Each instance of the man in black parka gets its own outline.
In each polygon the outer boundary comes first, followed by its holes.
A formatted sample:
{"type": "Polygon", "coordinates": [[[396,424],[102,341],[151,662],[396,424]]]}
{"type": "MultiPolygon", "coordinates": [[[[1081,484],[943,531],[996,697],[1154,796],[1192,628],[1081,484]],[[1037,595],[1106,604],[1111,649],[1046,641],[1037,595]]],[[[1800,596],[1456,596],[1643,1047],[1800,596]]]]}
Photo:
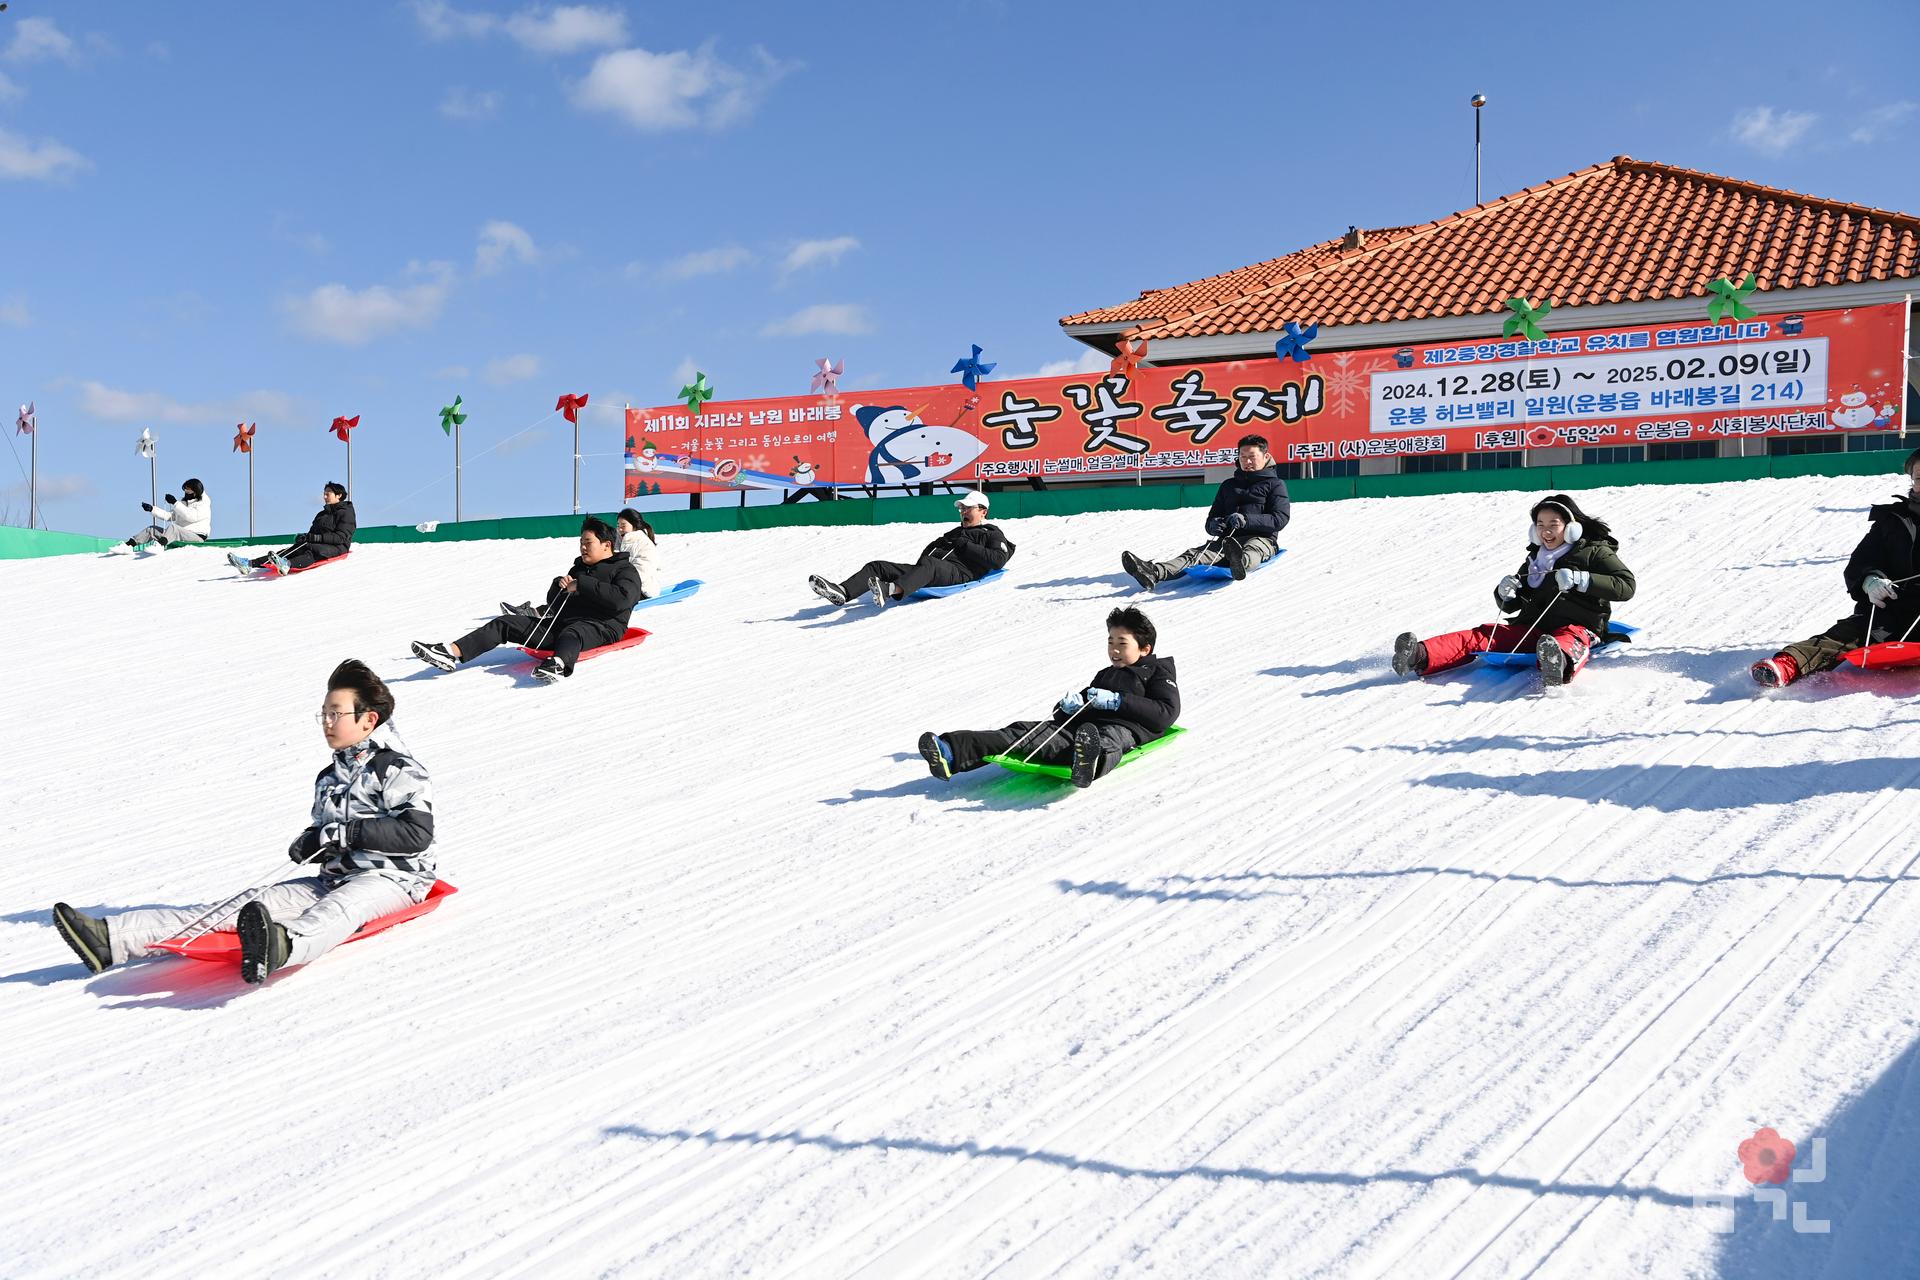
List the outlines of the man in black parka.
{"type": "Polygon", "coordinates": [[[1070,761],[1073,785],[1083,788],[1112,769],[1127,751],[1164,735],[1176,723],[1181,705],[1173,659],[1152,653],[1158,635],[1152,623],[1139,608],[1114,609],[1107,617],[1107,654],[1109,662],[1082,688],[1061,697],[1049,721],[1018,721],[995,730],[962,730],[923,734],[917,745],[933,776],[942,779],[983,766],[986,756],[1010,752],[1035,763],[1059,764],[1070,761]]]}
{"type": "Polygon", "coordinates": [[[876,606],[884,607],[889,599],[897,600],[929,586],[951,586],[973,581],[1004,568],[1016,548],[997,525],[988,522],[989,499],[985,493],[971,489],[954,501],[962,522],[928,544],[914,564],[877,560],[867,562],[849,578],[837,583],[817,575],[808,578],[814,592],[834,605],[843,605],[869,592],[876,606]]]}
{"type": "Polygon", "coordinates": [[[308,533],[285,550],[249,560],[229,552],[228,561],[244,573],[274,563],[282,574],[346,554],[350,549],[357,526],[355,510],[344,486],[332,481],[323,486],[323,505],[312,521],[308,533]]]}
{"type": "Polygon", "coordinates": [[[1910,491],[1869,509],[1869,529],[1854,550],[1844,570],[1844,582],[1855,603],[1854,610],[1817,635],[1785,647],[1773,657],[1754,664],[1750,670],[1755,682],[1771,687],[1786,685],[1801,677],[1838,667],[1845,653],[1882,640],[1920,640],[1920,511],[1920,449],[1905,459],[1910,491]]]}
{"type": "Polygon", "coordinates": [[[1122,566],[1145,590],[1153,590],[1160,583],[1178,578],[1194,565],[1227,565],[1236,581],[1278,553],[1278,536],[1290,520],[1290,502],[1286,485],[1273,464],[1266,437],[1251,434],[1238,441],[1238,470],[1220,485],[1203,527],[1211,540],[1166,561],[1149,561],[1123,550],[1122,566]]]}

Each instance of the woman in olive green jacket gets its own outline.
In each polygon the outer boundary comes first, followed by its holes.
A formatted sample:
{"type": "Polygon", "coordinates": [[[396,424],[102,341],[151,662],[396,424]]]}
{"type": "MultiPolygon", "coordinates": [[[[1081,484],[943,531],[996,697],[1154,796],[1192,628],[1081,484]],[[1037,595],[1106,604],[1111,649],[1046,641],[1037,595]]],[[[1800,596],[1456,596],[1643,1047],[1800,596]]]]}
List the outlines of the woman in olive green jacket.
{"type": "Polygon", "coordinates": [[[1605,522],[1583,514],[1570,496],[1555,493],[1532,507],[1527,555],[1517,572],[1502,579],[1495,589],[1496,605],[1507,617],[1501,622],[1421,640],[1411,632],[1401,634],[1395,641],[1393,668],[1396,674],[1432,675],[1464,664],[1480,651],[1517,652],[1532,646],[1546,684],[1563,684],[1583,668],[1593,648],[1608,639],[1611,603],[1632,598],[1636,585],[1634,575],[1618,556],[1618,542],[1605,522]]]}

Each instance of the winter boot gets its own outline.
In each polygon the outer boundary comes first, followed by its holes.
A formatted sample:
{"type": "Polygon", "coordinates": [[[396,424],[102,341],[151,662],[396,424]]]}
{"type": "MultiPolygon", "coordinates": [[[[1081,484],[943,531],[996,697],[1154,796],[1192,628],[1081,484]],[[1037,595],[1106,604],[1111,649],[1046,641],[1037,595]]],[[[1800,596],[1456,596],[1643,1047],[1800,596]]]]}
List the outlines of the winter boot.
{"type": "Polygon", "coordinates": [[[518,605],[502,601],[500,607],[501,616],[512,616],[539,617],[543,610],[535,608],[531,602],[524,602],[518,605]]]}
{"type": "Polygon", "coordinates": [[[56,929],[91,973],[97,974],[112,965],[107,921],[82,914],[65,903],[56,903],[51,916],[56,929]]]}
{"type": "Polygon", "coordinates": [[[918,741],[918,750],[926,762],[933,777],[943,779],[950,779],[953,773],[951,751],[945,742],[936,734],[929,732],[921,735],[918,741]]]}
{"type": "Polygon", "coordinates": [[[411,646],[412,654],[442,671],[453,671],[459,661],[443,644],[424,642],[412,642],[411,646]]]}
{"type": "Polygon", "coordinates": [[[256,567],[248,560],[236,552],[229,552],[227,556],[228,563],[237,571],[243,575],[251,575],[256,567]]]}
{"type": "Polygon", "coordinates": [[[1773,658],[1754,663],[1750,669],[1751,676],[1757,683],[1765,687],[1783,687],[1793,682],[1798,676],[1798,664],[1791,656],[1777,655],[1773,658]]]}
{"type": "Polygon", "coordinates": [[[290,561],[284,553],[274,553],[268,559],[278,572],[283,576],[291,574],[293,570],[290,561]]]}
{"type": "Polygon", "coordinates": [[[250,901],[240,911],[236,926],[241,946],[241,976],[248,984],[258,984],[286,965],[290,952],[290,938],[284,926],[273,921],[266,907],[260,901],[250,901]]]}
{"type": "Polygon", "coordinates": [[[565,678],[570,674],[556,654],[541,661],[532,672],[534,678],[544,683],[551,684],[565,678]]]}
{"type": "Polygon", "coordinates": [[[868,590],[876,608],[884,608],[888,602],[888,584],[877,574],[868,579],[868,590]]]}
{"type": "Polygon", "coordinates": [[[1550,687],[1563,685],[1571,679],[1583,654],[1566,651],[1553,636],[1541,637],[1537,645],[1538,664],[1544,684],[1550,687]]]}
{"type": "Polygon", "coordinates": [[[1163,578],[1158,565],[1144,560],[1129,551],[1123,551],[1122,558],[1123,569],[1139,584],[1141,589],[1152,592],[1163,578]]]}
{"type": "Polygon", "coordinates": [[[133,554],[137,549],[137,545],[131,538],[108,549],[111,554],[133,554]]]}
{"type": "Polygon", "coordinates": [[[1243,581],[1257,562],[1254,552],[1233,539],[1229,538],[1223,541],[1223,550],[1233,581],[1243,581]]]}
{"type": "Polygon", "coordinates": [[[1083,724],[1075,730],[1072,745],[1071,783],[1077,788],[1087,788],[1103,771],[1105,744],[1097,726],[1083,724]]]}
{"type": "Polygon", "coordinates": [[[1397,676],[1424,675],[1428,664],[1428,658],[1424,644],[1418,640],[1414,633],[1404,632],[1395,638],[1392,668],[1397,676]]]}
{"type": "Polygon", "coordinates": [[[846,592],[839,586],[817,575],[810,575],[808,581],[812,590],[823,599],[836,606],[844,606],[847,602],[846,592]]]}
{"type": "Polygon", "coordinates": [[[139,548],[144,555],[151,555],[166,550],[169,544],[158,538],[153,538],[139,548]]]}

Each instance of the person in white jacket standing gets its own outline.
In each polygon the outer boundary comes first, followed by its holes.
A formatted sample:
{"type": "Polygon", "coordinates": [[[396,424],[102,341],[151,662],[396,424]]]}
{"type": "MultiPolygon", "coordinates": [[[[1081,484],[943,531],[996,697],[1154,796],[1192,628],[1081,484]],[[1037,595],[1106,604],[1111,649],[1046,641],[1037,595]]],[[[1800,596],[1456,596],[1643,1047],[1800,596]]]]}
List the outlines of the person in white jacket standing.
{"type": "Polygon", "coordinates": [[[112,549],[117,552],[127,553],[146,545],[158,551],[179,542],[206,542],[211,534],[211,505],[200,479],[190,478],[183,483],[181,496],[165,495],[166,507],[156,508],[151,503],[141,503],[142,509],[150,513],[154,523],[112,549]]]}

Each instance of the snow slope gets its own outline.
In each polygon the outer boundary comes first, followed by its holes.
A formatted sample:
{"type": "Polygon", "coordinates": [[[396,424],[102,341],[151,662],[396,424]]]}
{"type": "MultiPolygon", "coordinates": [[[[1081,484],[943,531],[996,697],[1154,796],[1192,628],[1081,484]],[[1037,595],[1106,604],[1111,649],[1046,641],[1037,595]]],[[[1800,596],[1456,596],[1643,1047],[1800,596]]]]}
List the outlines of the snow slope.
{"type": "Polygon", "coordinates": [[[917,733],[1034,716],[1103,663],[1104,612],[1124,598],[1119,548],[1166,554],[1197,539],[1190,510],[1018,521],[1007,579],[945,601],[837,612],[807,593],[803,576],[917,550],[928,525],[667,537],[666,575],[708,580],[698,598],[637,616],[655,637],[547,689],[506,658],[442,676],[408,656],[409,639],[452,639],[503,598],[524,599],[571,558],[563,541],[364,547],[347,563],[277,583],[234,580],[211,552],[0,563],[7,651],[0,894],[0,1275],[986,1275],[1891,1275],[1915,1267],[1920,1095],[1916,1092],[1918,673],[1839,674],[1760,695],[1745,666],[1845,611],[1839,569],[1888,479],[1813,478],[1583,493],[1622,532],[1644,641],[1549,694],[1531,673],[1468,672],[1417,684],[1386,673],[1390,637],[1484,621],[1493,582],[1517,563],[1526,496],[1494,493],[1301,506],[1282,563],[1241,584],[1165,591],[1147,604],[1181,673],[1187,737],[1084,792],[991,769],[936,783],[913,751],[917,733]],[[443,874],[463,891],[438,913],[251,989],[214,967],[167,959],[86,977],[46,921],[55,899],[88,909],[202,901],[281,872],[326,752],[312,718],[333,662],[360,655],[396,681],[397,728],[434,773],[443,874]],[[1827,1180],[1792,1190],[1831,1233],[1798,1236],[1748,1197],[1734,1148],[1758,1126],[1830,1139],[1827,1180]],[[1741,1192],[1734,1233],[1694,1197],[1741,1192]]]}

